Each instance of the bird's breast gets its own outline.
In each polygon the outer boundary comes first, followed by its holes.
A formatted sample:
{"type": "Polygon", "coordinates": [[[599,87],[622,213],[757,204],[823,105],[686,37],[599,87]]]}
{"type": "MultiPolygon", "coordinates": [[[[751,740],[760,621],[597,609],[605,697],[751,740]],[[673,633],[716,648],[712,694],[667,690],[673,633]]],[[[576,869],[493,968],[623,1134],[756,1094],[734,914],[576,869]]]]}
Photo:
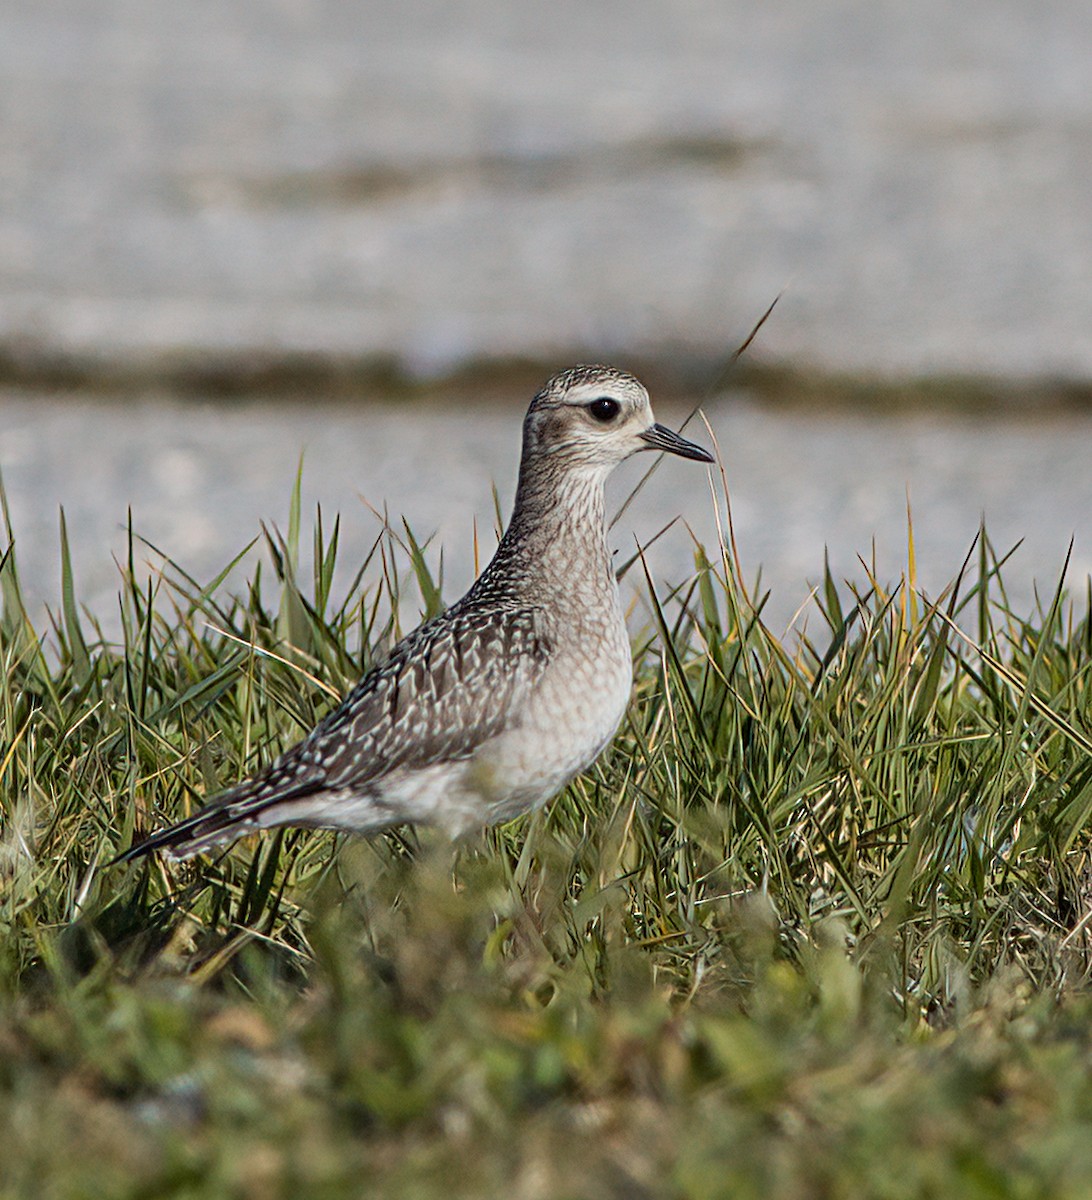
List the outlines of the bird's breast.
{"type": "Polygon", "coordinates": [[[505,819],[545,802],[594,761],[614,737],[630,699],[633,661],[621,610],[612,605],[608,611],[601,610],[598,622],[553,630],[549,662],[533,690],[527,695],[511,729],[484,748],[472,770],[486,786],[493,821],[505,819]]]}

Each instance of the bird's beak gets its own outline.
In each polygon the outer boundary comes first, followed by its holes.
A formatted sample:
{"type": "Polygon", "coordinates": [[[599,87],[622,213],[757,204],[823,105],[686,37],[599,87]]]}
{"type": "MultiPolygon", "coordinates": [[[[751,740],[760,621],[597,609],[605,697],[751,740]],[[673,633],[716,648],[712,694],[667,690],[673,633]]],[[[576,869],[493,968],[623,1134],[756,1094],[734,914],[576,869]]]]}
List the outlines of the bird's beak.
{"type": "Polygon", "coordinates": [[[683,438],[663,425],[657,423],[638,435],[645,444],[645,448],[668,452],[686,458],[713,464],[715,458],[703,448],[683,438]]]}

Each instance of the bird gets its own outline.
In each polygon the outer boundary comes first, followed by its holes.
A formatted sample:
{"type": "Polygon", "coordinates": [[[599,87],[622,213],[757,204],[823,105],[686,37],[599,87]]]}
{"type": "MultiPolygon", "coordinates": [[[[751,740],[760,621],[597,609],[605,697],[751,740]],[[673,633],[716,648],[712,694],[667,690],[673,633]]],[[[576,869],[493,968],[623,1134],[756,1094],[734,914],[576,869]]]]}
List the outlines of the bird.
{"type": "Polygon", "coordinates": [[[715,460],[706,450],[655,421],[647,390],[632,374],[604,365],[577,365],[553,375],[535,395],[525,415],[517,489],[510,521],[489,564],[460,600],[404,637],[305,738],[251,777],[223,791],[190,816],[149,836],[114,860],[130,861],[160,850],[173,861],[193,857],[257,831],[285,826],[333,829],[368,836],[404,823],[435,825],[456,840],[478,828],[504,822],[544,804],[601,755],[620,727],[632,690],[632,653],[607,538],[604,485],[613,468],[640,451],[661,451],[707,464],[715,460]]]}

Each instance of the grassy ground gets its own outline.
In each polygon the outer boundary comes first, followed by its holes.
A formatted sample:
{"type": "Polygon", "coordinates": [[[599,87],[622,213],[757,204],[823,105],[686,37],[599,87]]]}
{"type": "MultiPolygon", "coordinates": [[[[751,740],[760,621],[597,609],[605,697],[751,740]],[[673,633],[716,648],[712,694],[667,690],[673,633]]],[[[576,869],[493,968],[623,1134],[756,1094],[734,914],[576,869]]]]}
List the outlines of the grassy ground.
{"type": "Polygon", "coordinates": [[[930,603],[907,582],[839,596],[829,577],[807,606],[807,635],[784,645],[768,632],[729,555],[709,561],[699,547],[695,579],[650,603],[654,619],[636,647],[639,683],[617,746],[546,811],[453,849],[424,832],[356,842],[300,833],[246,841],[215,860],[106,869],[110,856],[297,739],[397,634],[397,610],[435,611],[442,587],[408,531],[382,536],[356,584],[333,598],[338,531],[317,526],[304,554],[297,500],[284,541],[273,539],[247,593],[233,601],[169,563],[148,583],[130,561],[121,598],[123,641],[108,645],[79,606],[67,561],[52,630],[31,627],[10,549],[0,568],[0,1197],[733,1197],[1086,1197],[1092,1194],[1092,1035],[1089,820],[1092,803],[1092,626],[1087,595],[1066,603],[1060,591],[1024,617],[1010,611],[997,559],[984,536],[948,593],[930,603]]]}

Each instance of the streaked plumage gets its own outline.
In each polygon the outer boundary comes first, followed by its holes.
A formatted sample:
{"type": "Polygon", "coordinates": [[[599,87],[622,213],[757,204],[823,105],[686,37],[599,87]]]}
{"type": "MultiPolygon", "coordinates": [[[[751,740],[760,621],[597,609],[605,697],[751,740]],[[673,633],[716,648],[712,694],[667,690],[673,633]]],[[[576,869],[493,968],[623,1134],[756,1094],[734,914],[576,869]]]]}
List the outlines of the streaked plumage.
{"type": "Polygon", "coordinates": [[[533,400],[525,420],[520,476],[512,520],[490,564],[461,601],[402,640],[307,737],[264,770],[219,795],[195,815],[150,837],[121,857],[125,860],[161,848],[173,857],[188,857],[258,829],[284,825],[336,828],[367,834],[405,822],[436,823],[454,835],[509,818],[544,802],[593,761],[614,736],[626,708],[632,681],[631,654],[605,534],[602,486],[613,467],[640,449],[658,449],[709,462],[706,452],[653,422],[646,391],[634,377],[607,367],[577,367],[553,377],[533,400]]]}

